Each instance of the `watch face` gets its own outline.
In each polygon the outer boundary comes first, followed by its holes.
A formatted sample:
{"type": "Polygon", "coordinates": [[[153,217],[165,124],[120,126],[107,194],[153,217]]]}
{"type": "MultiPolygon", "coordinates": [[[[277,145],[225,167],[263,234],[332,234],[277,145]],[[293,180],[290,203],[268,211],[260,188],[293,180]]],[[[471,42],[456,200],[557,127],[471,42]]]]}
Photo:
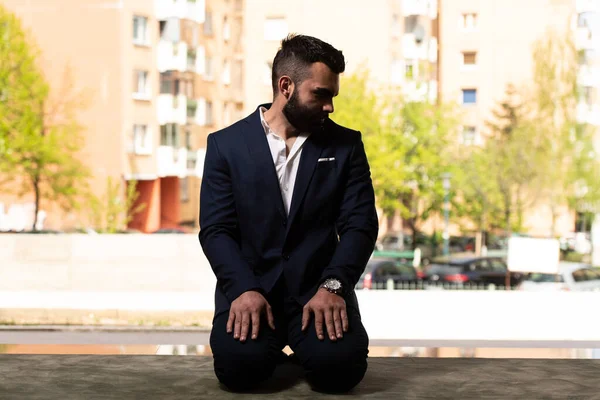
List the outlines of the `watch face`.
{"type": "Polygon", "coordinates": [[[327,281],[327,286],[328,288],[333,290],[337,290],[341,289],[341,283],[337,280],[332,280],[334,279],[327,281]]]}

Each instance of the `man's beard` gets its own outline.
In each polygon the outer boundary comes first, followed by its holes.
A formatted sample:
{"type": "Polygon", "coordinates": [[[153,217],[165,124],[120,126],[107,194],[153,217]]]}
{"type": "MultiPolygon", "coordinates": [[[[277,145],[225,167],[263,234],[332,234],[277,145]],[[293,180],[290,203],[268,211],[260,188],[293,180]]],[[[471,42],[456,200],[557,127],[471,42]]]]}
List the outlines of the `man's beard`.
{"type": "Polygon", "coordinates": [[[284,106],[283,109],[283,113],[291,125],[300,132],[312,132],[321,129],[329,116],[320,109],[314,110],[304,105],[300,104],[298,97],[298,92],[294,91],[292,95],[284,106]]]}

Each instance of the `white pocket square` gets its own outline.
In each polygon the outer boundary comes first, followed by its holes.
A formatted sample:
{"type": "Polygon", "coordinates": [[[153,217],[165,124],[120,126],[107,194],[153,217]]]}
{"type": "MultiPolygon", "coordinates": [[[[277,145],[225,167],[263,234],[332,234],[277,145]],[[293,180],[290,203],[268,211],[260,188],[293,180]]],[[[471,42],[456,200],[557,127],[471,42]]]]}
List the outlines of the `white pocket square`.
{"type": "Polygon", "coordinates": [[[330,157],[332,158],[320,158],[319,157],[318,162],[326,162],[335,161],[335,157],[330,157]]]}

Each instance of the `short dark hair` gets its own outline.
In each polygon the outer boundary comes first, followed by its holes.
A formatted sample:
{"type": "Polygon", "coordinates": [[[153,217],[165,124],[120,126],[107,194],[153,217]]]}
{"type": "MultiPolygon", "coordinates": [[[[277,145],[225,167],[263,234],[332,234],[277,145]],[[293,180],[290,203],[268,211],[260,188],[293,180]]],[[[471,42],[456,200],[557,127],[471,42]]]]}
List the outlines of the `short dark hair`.
{"type": "Polygon", "coordinates": [[[334,73],[339,74],[344,72],[345,68],[345,59],[341,51],[336,49],[331,45],[317,38],[311,36],[291,34],[282,41],[281,46],[274,58],[272,68],[272,84],[274,96],[278,94],[278,82],[280,77],[287,74],[297,86],[307,77],[308,68],[314,63],[321,62],[328,66],[334,73]]]}

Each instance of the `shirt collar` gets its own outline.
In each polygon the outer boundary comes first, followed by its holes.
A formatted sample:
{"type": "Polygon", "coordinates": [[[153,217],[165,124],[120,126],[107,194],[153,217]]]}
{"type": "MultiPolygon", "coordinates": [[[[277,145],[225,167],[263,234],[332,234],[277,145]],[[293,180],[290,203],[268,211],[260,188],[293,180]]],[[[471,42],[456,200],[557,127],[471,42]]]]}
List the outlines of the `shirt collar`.
{"type": "MultiPolygon", "coordinates": [[[[271,134],[276,135],[276,133],[271,129],[266,120],[264,116],[264,114],[267,110],[267,108],[263,106],[262,105],[259,109],[261,124],[262,125],[266,135],[271,134]]],[[[300,137],[304,138],[309,136],[311,134],[308,132],[303,132],[298,135],[299,139],[300,137]]]]}

